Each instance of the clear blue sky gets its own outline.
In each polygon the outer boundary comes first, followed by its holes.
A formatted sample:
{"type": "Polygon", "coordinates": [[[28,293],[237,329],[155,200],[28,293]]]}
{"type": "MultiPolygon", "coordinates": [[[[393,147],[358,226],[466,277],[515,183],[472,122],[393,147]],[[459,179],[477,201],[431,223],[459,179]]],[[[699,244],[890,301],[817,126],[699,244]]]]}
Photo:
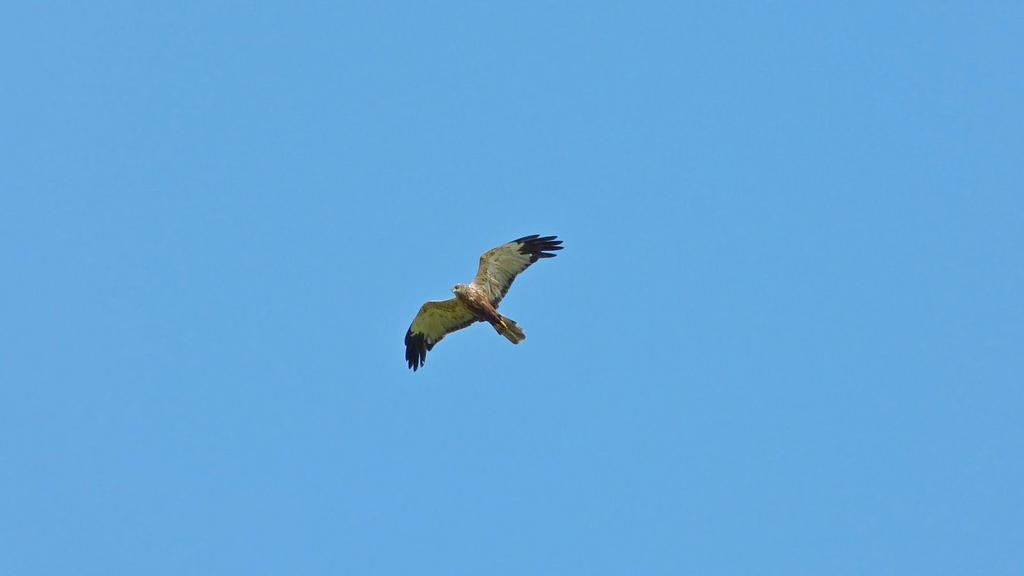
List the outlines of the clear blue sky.
{"type": "Polygon", "coordinates": [[[0,263],[0,573],[13,575],[540,574],[1011,575],[1024,571],[1024,7],[1012,2],[700,3],[515,2],[319,4],[87,2],[6,6],[0,19],[0,263]],[[567,249],[522,275],[502,307],[530,336],[515,347],[481,324],[446,338],[416,374],[406,368],[402,336],[420,304],[473,277],[480,252],[533,232],[560,235],[567,249]]]}

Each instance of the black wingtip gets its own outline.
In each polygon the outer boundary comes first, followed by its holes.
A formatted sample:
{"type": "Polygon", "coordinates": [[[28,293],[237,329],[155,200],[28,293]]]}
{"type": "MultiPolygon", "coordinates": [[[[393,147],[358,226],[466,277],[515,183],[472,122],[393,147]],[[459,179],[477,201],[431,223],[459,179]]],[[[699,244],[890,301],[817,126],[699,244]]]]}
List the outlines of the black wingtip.
{"type": "Polygon", "coordinates": [[[424,335],[420,333],[413,333],[410,328],[405,337],[406,353],[406,358],[409,368],[415,371],[424,364],[427,350],[427,345],[424,335]]]}
{"type": "Polygon", "coordinates": [[[513,241],[522,244],[519,248],[520,253],[531,255],[531,263],[541,258],[551,258],[557,255],[550,252],[552,252],[564,249],[561,245],[563,241],[557,239],[557,235],[543,236],[543,237],[538,234],[526,236],[513,241]]]}

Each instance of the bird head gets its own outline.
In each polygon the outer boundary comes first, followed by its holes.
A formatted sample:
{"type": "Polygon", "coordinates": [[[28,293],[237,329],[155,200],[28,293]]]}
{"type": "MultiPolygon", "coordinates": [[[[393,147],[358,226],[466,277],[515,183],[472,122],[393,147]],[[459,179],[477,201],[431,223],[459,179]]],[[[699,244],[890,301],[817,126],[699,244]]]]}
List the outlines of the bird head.
{"type": "Polygon", "coordinates": [[[453,286],[452,291],[454,294],[458,294],[463,291],[465,285],[460,283],[458,283],[453,286]]]}

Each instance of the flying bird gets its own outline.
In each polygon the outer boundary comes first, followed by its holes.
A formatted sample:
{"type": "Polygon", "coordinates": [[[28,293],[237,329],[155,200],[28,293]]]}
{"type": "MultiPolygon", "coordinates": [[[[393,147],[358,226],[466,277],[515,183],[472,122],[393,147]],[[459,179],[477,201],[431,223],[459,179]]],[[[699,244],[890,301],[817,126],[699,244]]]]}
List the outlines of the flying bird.
{"type": "Polygon", "coordinates": [[[517,239],[488,251],[480,257],[478,271],[473,281],[467,284],[457,284],[451,289],[456,297],[442,301],[429,301],[421,307],[405,336],[406,356],[409,368],[415,371],[425,363],[426,353],[448,334],[466,327],[476,322],[489,322],[498,333],[516,345],[527,337],[516,322],[500,314],[497,309],[518,274],[540,259],[557,256],[553,252],[562,249],[562,241],[555,236],[540,236],[535,234],[517,239]]]}

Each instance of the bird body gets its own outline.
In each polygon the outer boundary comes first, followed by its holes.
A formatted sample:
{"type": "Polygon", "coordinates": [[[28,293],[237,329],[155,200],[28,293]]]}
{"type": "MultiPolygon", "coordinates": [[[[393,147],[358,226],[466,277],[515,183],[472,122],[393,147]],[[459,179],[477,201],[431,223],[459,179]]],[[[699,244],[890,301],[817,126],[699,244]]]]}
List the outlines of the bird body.
{"type": "Polygon", "coordinates": [[[497,309],[516,276],[538,260],[556,256],[550,252],[562,249],[562,242],[555,236],[532,235],[520,238],[493,249],[481,256],[477,275],[471,283],[455,285],[452,289],[455,297],[448,300],[427,302],[421,308],[405,336],[406,356],[409,367],[415,371],[424,364],[427,352],[446,335],[479,321],[490,323],[496,331],[514,344],[522,342],[527,337],[516,322],[500,314],[497,309]]]}
{"type": "Polygon", "coordinates": [[[472,284],[457,284],[453,289],[456,299],[472,311],[477,320],[489,322],[495,328],[497,332],[510,340],[514,345],[525,339],[525,334],[514,321],[501,315],[497,310],[497,306],[491,304],[489,296],[486,291],[472,284]]]}

